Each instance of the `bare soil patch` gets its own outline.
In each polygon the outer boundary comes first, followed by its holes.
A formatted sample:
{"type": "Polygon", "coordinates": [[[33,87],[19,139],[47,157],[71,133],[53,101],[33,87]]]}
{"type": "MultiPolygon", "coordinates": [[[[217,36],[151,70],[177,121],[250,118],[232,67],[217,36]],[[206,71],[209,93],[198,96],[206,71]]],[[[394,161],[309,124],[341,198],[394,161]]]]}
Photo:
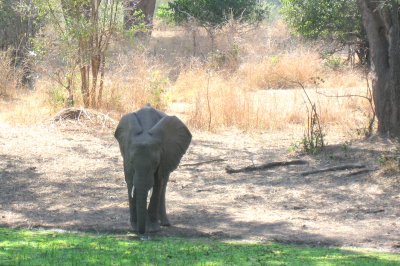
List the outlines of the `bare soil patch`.
{"type": "MultiPolygon", "coordinates": [[[[271,240],[319,245],[331,245],[379,248],[399,252],[400,244],[400,179],[397,173],[385,173],[378,159],[383,155],[395,154],[396,144],[378,139],[343,144],[343,139],[331,140],[326,152],[317,156],[291,154],[287,151],[290,144],[301,138],[301,133],[270,133],[250,135],[235,131],[217,134],[193,132],[193,141],[179,168],[171,176],[167,194],[167,208],[172,227],[163,227],[159,235],[196,237],[200,236],[255,241],[266,241],[271,240]],[[265,170],[227,174],[225,167],[239,168],[271,162],[299,159],[307,160],[310,164],[281,166],[265,170]],[[356,173],[353,169],[319,173],[302,176],[301,172],[341,165],[345,163],[362,164],[373,171],[356,173]]],[[[90,230],[102,232],[130,232],[127,196],[127,192],[123,176],[122,159],[111,128],[106,127],[88,128],[79,124],[63,126],[54,123],[50,125],[22,127],[0,124],[0,226],[58,228],[70,230],[90,230]]]]}

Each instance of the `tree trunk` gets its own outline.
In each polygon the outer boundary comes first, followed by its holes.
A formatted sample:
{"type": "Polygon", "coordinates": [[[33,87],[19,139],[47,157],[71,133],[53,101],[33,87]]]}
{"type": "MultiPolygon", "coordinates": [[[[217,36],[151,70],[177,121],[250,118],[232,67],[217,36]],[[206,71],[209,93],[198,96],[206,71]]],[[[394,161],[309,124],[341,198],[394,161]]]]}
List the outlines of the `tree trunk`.
{"type": "Polygon", "coordinates": [[[98,75],[100,70],[101,64],[101,58],[100,54],[95,54],[97,55],[92,55],[91,61],[92,69],[92,81],[90,94],[91,100],[91,107],[95,108],[96,106],[97,108],[96,96],[98,75]]]}
{"type": "Polygon", "coordinates": [[[84,65],[80,67],[81,85],[81,91],[83,99],[84,104],[85,108],[90,107],[90,103],[89,84],[89,66],[85,65],[84,65]]]}
{"type": "Polygon", "coordinates": [[[367,33],[370,49],[371,67],[373,74],[373,96],[378,122],[378,133],[390,136],[400,136],[400,63],[400,42],[399,5],[397,0],[391,0],[385,3],[381,1],[367,0],[358,0],[358,4],[362,14],[363,20],[363,24],[367,33]]]}
{"type": "Polygon", "coordinates": [[[100,76],[99,90],[98,94],[97,105],[98,105],[97,107],[101,108],[102,106],[102,99],[104,84],[105,66],[105,57],[104,52],[101,56],[100,76]]]}
{"type": "Polygon", "coordinates": [[[132,26],[137,25],[143,22],[144,22],[150,31],[151,31],[153,24],[153,20],[155,9],[156,0],[125,0],[124,3],[124,25],[125,29],[130,29],[132,26]],[[135,16],[136,11],[140,11],[143,13],[144,17],[144,21],[143,20],[139,20],[137,16],[135,16]]]}
{"type": "MultiPolygon", "coordinates": [[[[85,108],[90,107],[90,63],[91,41],[89,37],[82,35],[77,38],[78,44],[78,58],[80,74],[81,84],[81,92],[85,108]]],[[[82,1],[81,5],[73,5],[73,2],[66,0],[61,0],[61,5],[63,13],[65,20],[72,21],[76,21],[78,17],[79,19],[85,18],[88,22],[91,17],[91,4],[90,0],[82,1]]],[[[76,25],[72,25],[73,28],[76,25]]]]}

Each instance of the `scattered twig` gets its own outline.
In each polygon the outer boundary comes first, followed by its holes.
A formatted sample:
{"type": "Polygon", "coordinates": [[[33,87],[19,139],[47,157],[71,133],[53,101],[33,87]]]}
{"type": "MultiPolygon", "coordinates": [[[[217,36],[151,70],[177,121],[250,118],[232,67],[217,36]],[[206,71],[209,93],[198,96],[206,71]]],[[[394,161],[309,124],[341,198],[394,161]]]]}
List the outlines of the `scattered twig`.
{"type": "Polygon", "coordinates": [[[206,164],[217,162],[227,161],[225,159],[219,158],[218,159],[214,159],[200,162],[196,163],[191,163],[179,165],[182,167],[191,166],[197,166],[201,165],[206,164]]]}
{"type": "Polygon", "coordinates": [[[62,110],[54,116],[51,122],[55,123],[56,122],[58,123],[68,121],[74,121],[82,125],[86,123],[93,125],[97,125],[101,124],[104,127],[114,127],[118,122],[107,115],[109,114],[104,114],[95,110],[88,109],[82,108],[76,108],[72,107],[68,108],[62,110]]]}
{"type": "Polygon", "coordinates": [[[359,169],[367,167],[365,165],[357,164],[345,164],[347,165],[343,165],[331,167],[309,171],[304,172],[300,173],[302,177],[303,176],[307,176],[312,174],[328,172],[335,171],[347,170],[352,169],[359,169]]]}
{"type": "Polygon", "coordinates": [[[230,174],[232,173],[247,172],[259,170],[264,170],[280,166],[297,165],[301,165],[308,164],[308,162],[304,160],[294,160],[290,161],[285,161],[273,162],[264,164],[257,166],[248,166],[243,168],[235,169],[234,169],[229,166],[228,166],[225,168],[226,172],[230,174]]]}
{"type": "Polygon", "coordinates": [[[197,189],[196,192],[210,192],[213,190],[211,189],[197,189]]]}
{"type": "Polygon", "coordinates": [[[375,214],[379,213],[384,212],[386,211],[383,209],[365,209],[367,210],[362,210],[364,213],[369,214],[375,214]]]}
{"type": "Polygon", "coordinates": [[[327,98],[348,98],[355,97],[362,98],[368,100],[369,100],[369,97],[363,95],[355,94],[336,95],[327,94],[323,92],[316,90],[315,92],[318,94],[323,96],[327,98]]]}

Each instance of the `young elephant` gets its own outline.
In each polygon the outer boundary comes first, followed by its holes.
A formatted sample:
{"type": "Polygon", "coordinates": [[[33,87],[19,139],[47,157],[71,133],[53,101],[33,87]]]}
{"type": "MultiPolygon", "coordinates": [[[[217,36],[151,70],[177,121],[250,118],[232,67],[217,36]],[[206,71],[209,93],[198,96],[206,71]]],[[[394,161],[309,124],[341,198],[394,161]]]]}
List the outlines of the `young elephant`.
{"type": "Polygon", "coordinates": [[[130,213],[130,220],[132,228],[142,234],[146,232],[152,232],[160,230],[160,221],[163,226],[169,226],[170,224],[166,214],[165,199],[165,195],[167,183],[170,173],[176,169],[182,157],[186,151],[191,141],[191,134],[187,127],[175,116],[170,116],[149,106],[145,107],[135,112],[124,115],[121,119],[115,132],[115,137],[118,141],[123,160],[125,179],[127,183],[130,213]],[[147,204],[148,190],[153,189],[148,208],[147,204]]]}

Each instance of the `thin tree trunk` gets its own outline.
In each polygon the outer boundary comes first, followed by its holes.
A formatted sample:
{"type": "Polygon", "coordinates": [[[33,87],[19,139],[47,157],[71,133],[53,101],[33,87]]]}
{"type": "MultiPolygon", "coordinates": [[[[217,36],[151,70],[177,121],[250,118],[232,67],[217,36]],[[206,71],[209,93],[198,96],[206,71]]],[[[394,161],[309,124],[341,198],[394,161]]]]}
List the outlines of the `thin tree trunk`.
{"type": "Polygon", "coordinates": [[[91,105],[91,107],[95,107],[97,106],[96,101],[96,96],[98,75],[100,70],[101,62],[101,56],[96,54],[97,55],[92,55],[91,61],[92,69],[92,81],[90,95],[91,101],[90,99],[91,105]]]}
{"type": "Polygon", "coordinates": [[[90,84],[90,65],[87,64],[86,55],[88,47],[88,45],[87,41],[82,38],[79,41],[79,63],[80,67],[81,85],[81,91],[84,104],[85,108],[90,107],[90,90],[89,92],[90,84]]]}
{"type": "Polygon", "coordinates": [[[100,79],[99,90],[97,104],[98,106],[96,107],[101,107],[102,105],[102,96],[104,85],[105,67],[105,57],[104,52],[101,57],[100,77],[100,79]]]}
{"type": "Polygon", "coordinates": [[[80,67],[81,83],[81,91],[83,99],[84,105],[86,107],[90,107],[90,103],[89,84],[89,67],[85,65],[84,65],[80,67]]]}
{"type": "Polygon", "coordinates": [[[90,17],[91,23],[91,40],[90,42],[91,46],[90,53],[92,69],[92,83],[90,95],[91,97],[91,107],[97,107],[96,97],[97,91],[98,75],[100,70],[101,62],[101,38],[102,34],[99,31],[99,8],[102,0],[91,0],[91,19],[90,17]]]}

